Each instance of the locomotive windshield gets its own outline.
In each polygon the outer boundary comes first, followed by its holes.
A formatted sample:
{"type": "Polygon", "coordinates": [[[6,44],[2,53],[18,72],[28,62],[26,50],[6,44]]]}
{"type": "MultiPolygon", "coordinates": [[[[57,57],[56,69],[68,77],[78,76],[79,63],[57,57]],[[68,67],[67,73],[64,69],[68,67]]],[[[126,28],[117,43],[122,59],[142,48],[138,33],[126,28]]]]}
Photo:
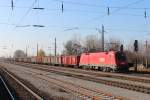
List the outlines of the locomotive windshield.
{"type": "Polygon", "coordinates": [[[126,59],[126,57],[124,53],[118,52],[117,51],[116,56],[117,60],[121,61],[125,61],[126,59]]]}

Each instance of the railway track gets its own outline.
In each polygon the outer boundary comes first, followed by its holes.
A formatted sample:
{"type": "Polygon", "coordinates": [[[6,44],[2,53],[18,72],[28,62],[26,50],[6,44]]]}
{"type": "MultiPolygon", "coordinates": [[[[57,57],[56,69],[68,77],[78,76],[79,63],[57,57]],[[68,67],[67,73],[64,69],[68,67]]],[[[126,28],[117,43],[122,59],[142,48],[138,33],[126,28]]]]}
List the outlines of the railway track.
{"type": "Polygon", "coordinates": [[[113,94],[106,93],[97,89],[91,89],[87,87],[75,84],[62,80],[59,79],[46,76],[40,75],[41,76],[37,76],[40,78],[56,85],[61,87],[66,90],[67,90],[71,93],[78,96],[84,97],[85,99],[96,100],[103,100],[107,99],[108,100],[126,100],[128,99],[121,97],[111,95],[113,94]]]}
{"type": "Polygon", "coordinates": [[[11,92],[10,91],[10,90],[7,85],[6,83],[0,75],[0,99],[3,100],[15,100],[11,92]]]}
{"type": "MultiPolygon", "coordinates": [[[[150,94],[150,87],[133,84],[129,83],[125,83],[117,81],[109,80],[101,79],[94,76],[106,76],[104,77],[108,76],[107,77],[111,75],[112,74],[105,74],[101,75],[100,73],[100,75],[96,72],[97,73],[93,72],[85,71],[86,72],[79,70],[81,71],[75,71],[74,69],[70,69],[59,67],[45,67],[42,65],[25,64],[18,64],[18,65],[26,67],[30,67],[31,68],[45,71],[50,72],[51,72],[67,76],[75,77],[76,78],[86,80],[95,82],[108,85],[122,88],[131,90],[144,93],[149,94],[150,94]]],[[[134,80],[140,82],[142,81],[138,81],[138,78],[133,78],[132,80],[132,77],[124,77],[126,76],[122,77],[127,80],[134,81],[134,80]]],[[[149,82],[148,78],[147,80],[142,79],[145,80],[142,82],[149,83],[149,82]]],[[[117,78],[120,77],[119,75],[117,78]]],[[[114,76],[113,77],[114,79],[114,76]]]]}
{"type": "Polygon", "coordinates": [[[73,83],[69,82],[65,80],[52,77],[44,73],[42,74],[38,72],[30,70],[27,72],[31,74],[29,75],[33,75],[33,76],[48,82],[50,85],[54,85],[61,88],[62,89],[70,93],[79,97],[81,97],[86,100],[128,100],[128,99],[123,97],[117,96],[115,96],[109,93],[106,93],[98,89],[92,89],[86,86],[80,85],[73,83]]]}
{"type": "MultiPolygon", "coordinates": [[[[41,97],[29,88],[27,87],[29,86],[27,86],[23,83],[14,75],[10,72],[4,68],[2,67],[4,66],[0,66],[1,73],[4,78],[8,81],[8,85],[10,81],[12,84],[13,82],[13,86],[10,87],[13,87],[15,89],[18,95],[19,99],[28,100],[26,99],[30,100],[28,99],[32,100],[30,99],[39,100],[43,100],[43,98],[41,97]],[[15,86],[17,87],[14,87],[15,86]]],[[[10,93],[12,98],[11,100],[14,100],[18,98],[14,98],[16,97],[12,95],[11,91],[9,91],[9,95],[10,93]]]]}
{"type": "Polygon", "coordinates": [[[62,80],[55,78],[50,77],[45,75],[40,75],[42,74],[36,76],[41,79],[42,79],[51,83],[52,84],[54,84],[58,86],[67,91],[68,91],[73,94],[79,96],[83,97],[84,99],[97,100],[105,100],[103,99],[112,100],[126,100],[126,99],[122,97],[114,96],[112,94],[106,93],[97,89],[98,90],[91,89],[87,87],[83,86],[85,87],[75,84],[71,83],[67,81],[62,80]]]}
{"type": "Polygon", "coordinates": [[[142,77],[128,75],[124,74],[109,73],[101,72],[93,71],[89,70],[91,71],[86,70],[82,70],[70,68],[62,67],[57,67],[45,65],[31,64],[25,63],[14,63],[19,65],[20,65],[20,64],[24,66],[24,64],[27,68],[27,66],[30,67],[32,66],[31,65],[33,66],[32,67],[39,68],[43,70],[47,70],[54,69],[64,71],[68,71],[80,73],[91,75],[93,75],[99,77],[108,77],[118,79],[127,80],[136,82],[149,83],[150,83],[150,78],[142,77]]]}

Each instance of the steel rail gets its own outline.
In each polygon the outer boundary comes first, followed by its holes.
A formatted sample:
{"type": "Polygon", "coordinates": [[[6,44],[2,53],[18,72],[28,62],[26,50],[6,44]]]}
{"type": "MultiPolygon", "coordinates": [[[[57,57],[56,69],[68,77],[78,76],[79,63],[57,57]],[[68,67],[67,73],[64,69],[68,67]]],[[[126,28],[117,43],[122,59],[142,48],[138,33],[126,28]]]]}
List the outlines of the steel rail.
{"type": "Polygon", "coordinates": [[[30,64],[20,64],[20,66],[29,67],[35,69],[42,70],[47,72],[51,72],[67,76],[76,77],[74,78],[82,79],[95,82],[99,83],[113,86],[122,88],[131,90],[144,93],[149,94],[150,94],[150,87],[143,86],[139,85],[132,84],[120,82],[111,80],[107,80],[94,77],[96,76],[91,76],[88,74],[83,75],[83,73],[79,72],[81,73],[77,73],[73,71],[68,70],[70,71],[61,70],[59,69],[60,67],[57,69],[52,68],[54,69],[50,68],[52,67],[46,68],[42,67],[39,65],[34,66],[30,64]]]}
{"type": "Polygon", "coordinates": [[[34,76],[46,81],[48,81],[48,82],[53,84],[54,85],[58,86],[65,90],[67,89],[69,91],[74,94],[77,94],[81,96],[89,98],[93,100],[97,99],[95,98],[102,100],[105,98],[107,98],[109,100],[128,100],[128,99],[123,97],[117,96],[115,96],[109,93],[106,93],[98,89],[91,89],[87,87],[80,85],[74,84],[70,82],[63,80],[55,78],[48,76],[46,75],[48,74],[42,74],[35,71],[31,71],[30,69],[30,71],[34,76]],[[34,73],[36,74],[33,74],[34,73]]]}
{"type": "Polygon", "coordinates": [[[24,84],[20,81],[14,76],[11,74],[4,68],[0,65],[2,68],[1,69],[14,80],[26,90],[30,93],[33,95],[31,96],[33,96],[38,100],[43,100],[43,98],[42,98],[37,94],[34,92],[24,84]]]}
{"type": "Polygon", "coordinates": [[[12,100],[16,100],[15,99],[9,89],[2,77],[0,75],[0,79],[4,85],[10,96],[12,100]]]}
{"type": "Polygon", "coordinates": [[[150,79],[148,78],[142,77],[132,76],[120,74],[112,73],[98,72],[93,71],[89,70],[91,71],[87,70],[80,70],[71,68],[57,67],[50,66],[44,65],[32,64],[24,63],[22,64],[29,65],[30,68],[31,64],[33,66],[38,66],[36,67],[44,66],[40,68],[44,69],[51,68],[51,69],[54,68],[52,69],[66,70],[80,73],[84,73],[85,74],[98,76],[103,77],[107,77],[114,78],[118,79],[127,80],[138,82],[146,83],[150,83],[150,79]]]}

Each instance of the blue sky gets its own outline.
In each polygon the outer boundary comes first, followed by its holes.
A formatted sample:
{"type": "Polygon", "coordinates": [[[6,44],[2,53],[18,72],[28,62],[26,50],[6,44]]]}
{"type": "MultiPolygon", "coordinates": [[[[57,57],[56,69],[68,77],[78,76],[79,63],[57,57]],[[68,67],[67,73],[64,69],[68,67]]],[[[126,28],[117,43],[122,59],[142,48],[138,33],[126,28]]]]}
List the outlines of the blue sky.
{"type": "Polygon", "coordinates": [[[150,32],[150,19],[149,17],[150,9],[142,9],[145,8],[150,8],[149,3],[150,5],[150,0],[93,0],[39,0],[32,6],[31,6],[35,0],[14,0],[14,9],[12,12],[11,5],[11,0],[0,0],[0,13],[1,11],[0,20],[0,56],[6,55],[8,56],[13,54],[16,49],[20,49],[25,50],[26,47],[28,47],[28,51],[30,55],[36,54],[36,44],[38,43],[40,48],[43,48],[48,54],[49,52],[53,53],[54,45],[54,39],[56,36],[58,45],[57,48],[60,53],[63,49],[63,44],[68,40],[74,36],[74,34],[81,36],[82,38],[89,34],[95,34],[99,36],[101,35],[97,32],[96,28],[101,28],[102,23],[105,27],[105,31],[108,33],[105,36],[106,40],[112,37],[122,39],[126,45],[130,41],[136,39],[146,41],[144,40],[149,40],[150,35],[148,35],[150,32]],[[41,7],[46,8],[43,10],[38,10],[30,9],[30,7],[41,7]],[[31,27],[32,26],[37,24],[46,26],[42,28],[31,27]],[[65,31],[63,30],[73,28],[78,26],[78,29],[76,30],[65,31]],[[107,15],[107,7],[110,7],[110,16],[107,15]],[[64,6],[64,11],[62,14],[61,7],[62,1],[64,6]],[[25,26],[27,25],[32,25],[29,27],[15,27],[18,26],[25,26]],[[147,16],[146,20],[144,17],[144,13],[146,11],[147,16]],[[50,47],[51,51],[47,48],[50,47]]]}

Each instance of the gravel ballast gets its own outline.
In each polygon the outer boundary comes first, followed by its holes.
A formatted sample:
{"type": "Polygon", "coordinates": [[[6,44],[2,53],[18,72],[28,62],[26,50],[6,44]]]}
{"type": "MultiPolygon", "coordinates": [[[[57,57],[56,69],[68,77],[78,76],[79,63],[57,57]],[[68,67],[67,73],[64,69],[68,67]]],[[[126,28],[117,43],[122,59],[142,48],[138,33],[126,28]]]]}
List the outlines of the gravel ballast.
{"type": "MultiPolygon", "coordinates": [[[[79,79],[67,76],[65,76],[53,73],[42,71],[35,69],[22,67],[17,65],[2,63],[0,64],[5,65],[5,68],[21,78],[26,80],[36,87],[37,88],[51,95],[51,97],[63,97],[64,99],[73,100],[77,100],[82,99],[82,98],[75,96],[71,94],[66,91],[62,90],[58,87],[45,81],[34,76],[33,74],[37,73],[39,74],[43,74],[49,77],[56,78],[61,80],[65,80],[69,82],[73,83],[90,88],[94,89],[98,89],[107,93],[110,93],[115,95],[116,96],[120,96],[133,100],[150,100],[150,95],[142,93],[129,90],[115,87],[110,86],[93,82],[79,79]]],[[[111,78],[107,78],[107,80],[112,80],[111,78]]],[[[115,79],[115,81],[120,81],[117,79],[115,79]]],[[[125,81],[123,80],[122,82],[127,82],[127,80],[125,81]]],[[[136,84],[140,84],[142,83],[138,83],[136,84]]]]}

